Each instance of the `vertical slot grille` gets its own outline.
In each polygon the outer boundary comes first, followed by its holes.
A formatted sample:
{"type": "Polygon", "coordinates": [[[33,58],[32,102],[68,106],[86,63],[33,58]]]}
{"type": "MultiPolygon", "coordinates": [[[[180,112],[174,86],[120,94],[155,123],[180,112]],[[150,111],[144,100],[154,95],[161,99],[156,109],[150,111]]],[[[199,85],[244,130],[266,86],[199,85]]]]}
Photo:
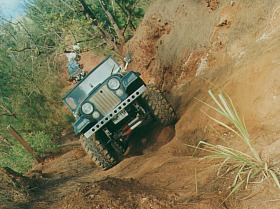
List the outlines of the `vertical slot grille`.
{"type": "Polygon", "coordinates": [[[104,86],[95,93],[89,100],[89,101],[93,103],[95,107],[101,114],[105,116],[106,115],[114,109],[121,101],[105,84],[104,86]]]}

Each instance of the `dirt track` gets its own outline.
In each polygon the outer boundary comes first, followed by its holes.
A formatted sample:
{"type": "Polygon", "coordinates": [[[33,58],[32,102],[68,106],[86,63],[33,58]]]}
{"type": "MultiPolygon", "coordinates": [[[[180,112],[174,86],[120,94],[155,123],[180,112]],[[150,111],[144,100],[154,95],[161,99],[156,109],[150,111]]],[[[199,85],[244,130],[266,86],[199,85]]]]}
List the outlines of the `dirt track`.
{"type": "MultiPolygon", "coordinates": [[[[196,145],[201,139],[218,145],[223,143],[210,126],[214,126],[225,138],[230,140],[232,146],[244,149],[243,145],[229,133],[206,117],[201,111],[210,112],[205,106],[194,98],[209,102],[207,90],[213,88],[212,83],[218,86],[231,96],[239,112],[243,116],[257,150],[261,152],[263,148],[278,140],[280,136],[279,126],[280,110],[278,106],[280,99],[279,79],[280,75],[279,67],[280,59],[277,34],[280,22],[278,11],[279,2],[275,1],[263,3],[259,1],[255,4],[246,4],[241,1],[210,1],[209,5],[204,1],[179,1],[156,0],[149,10],[134,37],[125,48],[135,58],[131,68],[139,70],[147,83],[154,83],[162,90],[175,108],[179,118],[174,127],[163,128],[155,124],[134,135],[130,142],[130,149],[125,159],[118,165],[107,171],[103,171],[95,166],[85,154],[79,144],[77,137],[65,136],[61,155],[48,159],[44,164],[35,167],[31,175],[41,175],[35,200],[26,207],[33,208],[180,208],[205,209],[228,208],[280,208],[280,193],[272,183],[266,180],[261,184],[252,184],[223,203],[232,186],[232,175],[217,176],[216,162],[202,160],[203,153],[193,156],[193,149],[186,145],[196,145]]],[[[82,57],[85,67],[90,67],[92,61],[89,55],[82,57]]],[[[278,147],[274,148],[273,156],[277,157],[278,147]]],[[[220,117],[211,112],[214,117],[220,117]]],[[[93,62],[97,62],[96,56],[93,62]]]]}

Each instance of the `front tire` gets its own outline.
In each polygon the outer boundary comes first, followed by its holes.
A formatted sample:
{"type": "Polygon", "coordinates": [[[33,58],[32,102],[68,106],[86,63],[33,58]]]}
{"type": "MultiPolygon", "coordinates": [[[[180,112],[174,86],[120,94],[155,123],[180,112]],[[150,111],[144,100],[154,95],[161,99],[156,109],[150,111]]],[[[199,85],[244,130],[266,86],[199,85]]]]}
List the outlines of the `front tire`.
{"type": "Polygon", "coordinates": [[[85,151],[90,157],[97,165],[105,170],[106,170],[114,166],[120,162],[118,155],[115,150],[111,145],[112,144],[107,143],[99,137],[95,135],[94,135],[89,138],[87,138],[83,135],[81,135],[80,140],[82,146],[85,151]]]}
{"type": "Polygon", "coordinates": [[[145,102],[151,111],[153,116],[155,117],[157,121],[159,121],[162,125],[166,126],[170,125],[175,122],[176,118],[176,114],[173,108],[164,96],[161,91],[157,89],[153,86],[147,86],[147,88],[142,97],[145,102]]]}
{"type": "Polygon", "coordinates": [[[118,154],[119,158],[123,158],[124,153],[126,152],[128,147],[128,143],[126,142],[114,141],[110,142],[112,143],[112,146],[116,152],[118,154]]]}

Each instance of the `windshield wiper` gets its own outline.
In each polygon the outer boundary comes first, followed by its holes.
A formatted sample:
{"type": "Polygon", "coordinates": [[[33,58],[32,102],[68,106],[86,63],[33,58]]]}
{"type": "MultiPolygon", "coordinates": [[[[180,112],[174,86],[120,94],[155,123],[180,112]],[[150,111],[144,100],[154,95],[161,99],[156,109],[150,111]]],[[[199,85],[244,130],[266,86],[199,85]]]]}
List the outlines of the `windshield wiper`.
{"type": "Polygon", "coordinates": [[[112,75],[114,70],[115,64],[114,65],[111,71],[111,75],[112,75]]]}

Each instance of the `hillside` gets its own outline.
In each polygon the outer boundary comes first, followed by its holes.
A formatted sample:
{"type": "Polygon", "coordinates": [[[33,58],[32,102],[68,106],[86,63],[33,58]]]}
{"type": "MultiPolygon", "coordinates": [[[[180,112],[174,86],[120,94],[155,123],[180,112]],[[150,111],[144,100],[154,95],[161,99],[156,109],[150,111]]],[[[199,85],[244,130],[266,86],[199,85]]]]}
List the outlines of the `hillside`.
{"type": "MultiPolygon", "coordinates": [[[[277,105],[280,100],[280,90],[278,81],[280,58],[279,48],[280,12],[280,4],[277,0],[266,2],[258,0],[247,3],[239,0],[229,1],[224,0],[186,1],[155,0],[147,12],[144,19],[133,38],[126,44],[124,51],[132,54],[133,60],[130,68],[141,72],[143,79],[148,83],[154,84],[162,90],[177,112],[178,120],[174,127],[164,128],[155,124],[133,135],[126,158],[118,165],[106,171],[97,168],[85,154],[78,142],[78,137],[70,135],[65,137],[60,155],[47,159],[44,164],[35,166],[28,176],[39,176],[39,182],[34,201],[21,207],[32,208],[161,208],[203,209],[280,208],[279,190],[270,179],[256,179],[257,183],[251,183],[223,202],[231,190],[234,176],[232,172],[222,175],[218,175],[217,161],[202,160],[202,157],[209,154],[203,152],[193,155],[194,149],[188,145],[196,146],[200,140],[215,144],[225,144],[218,134],[229,140],[231,146],[247,153],[248,149],[234,135],[207,117],[203,111],[215,118],[223,118],[198,100],[211,103],[211,98],[206,91],[218,87],[232,98],[238,112],[244,120],[255,147],[262,157],[267,157],[278,165],[280,154],[279,142],[280,134],[280,110],[277,105]]],[[[88,58],[82,57],[85,67],[89,66],[88,58]]]]}

